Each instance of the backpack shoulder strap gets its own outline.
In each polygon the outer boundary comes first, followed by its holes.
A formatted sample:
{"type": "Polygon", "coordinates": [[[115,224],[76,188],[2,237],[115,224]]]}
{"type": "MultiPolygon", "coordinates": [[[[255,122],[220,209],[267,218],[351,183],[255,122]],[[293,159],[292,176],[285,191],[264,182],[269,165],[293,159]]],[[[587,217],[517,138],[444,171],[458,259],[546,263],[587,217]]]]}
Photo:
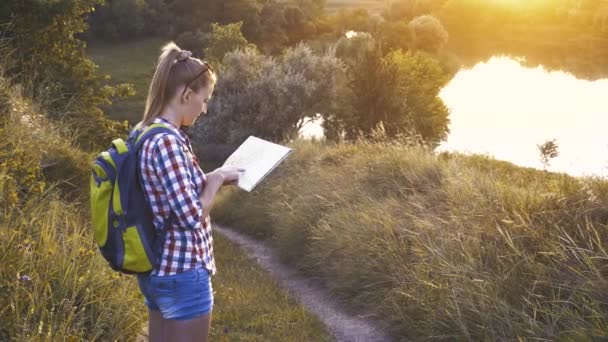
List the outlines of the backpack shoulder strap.
{"type": "Polygon", "coordinates": [[[144,130],[139,132],[134,136],[135,140],[134,143],[134,147],[135,151],[138,151],[146,140],[155,135],[161,133],[166,133],[171,134],[177,136],[177,134],[170,128],[163,124],[158,123],[147,126],[144,130]]]}

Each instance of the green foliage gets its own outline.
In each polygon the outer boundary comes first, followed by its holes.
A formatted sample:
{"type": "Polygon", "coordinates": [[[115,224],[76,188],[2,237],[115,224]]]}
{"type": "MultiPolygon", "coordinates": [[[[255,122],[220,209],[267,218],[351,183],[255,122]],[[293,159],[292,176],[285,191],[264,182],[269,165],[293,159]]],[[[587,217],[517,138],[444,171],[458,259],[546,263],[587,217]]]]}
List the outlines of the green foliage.
{"type": "Polygon", "coordinates": [[[306,118],[314,117],[318,113],[334,110],[335,94],[341,86],[340,74],[343,68],[342,63],[329,52],[323,55],[313,53],[311,49],[304,44],[296,47],[288,49],[279,59],[263,55],[255,49],[241,50],[228,53],[224,58],[222,71],[217,86],[218,92],[210,103],[209,114],[201,118],[194,127],[196,140],[202,144],[209,143],[238,145],[251,134],[274,142],[294,137],[306,118]]]}
{"type": "Polygon", "coordinates": [[[396,137],[403,134],[410,135],[419,135],[425,141],[432,145],[436,145],[447,136],[448,126],[448,110],[439,97],[439,92],[449,79],[439,62],[430,55],[420,52],[404,52],[397,49],[384,57],[376,41],[369,34],[360,34],[351,38],[343,37],[336,43],[336,55],[344,60],[348,66],[349,83],[341,98],[342,103],[336,111],[325,117],[324,126],[327,138],[334,139],[341,137],[348,139],[355,139],[361,136],[371,137],[373,130],[382,124],[388,137],[396,137]]]}
{"type": "Polygon", "coordinates": [[[217,0],[205,1],[202,7],[200,0],[181,0],[171,2],[169,6],[171,17],[174,37],[184,32],[210,32],[214,23],[225,25],[242,22],[242,32],[246,40],[254,44],[267,53],[278,54],[287,46],[292,46],[303,40],[310,39],[317,33],[318,19],[323,12],[324,0],[291,0],[287,1],[271,0],[217,0]]]}
{"type": "Polygon", "coordinates": [[[204,50],[206,49],[209,44],[209,34],[199,30],[195,32],[188,31],[184,32],[177,36],[175,42],[180,48],[191,51],[195,57],[205,58],[204,50]]]}
{"type": "Polygon", "coordinates": [[[608,12],[608,5],[603,1],[588,0],[582,1],[558,0],[500,1],[451,0],[435,12],[450,35],[450,49],[459,55],[467,65],[484,60],[494,55],[506,55],[516,57],[525,57],[524,65],[532,67],[542,65],[545,69],[568,71],[578,78],[593,79],[605,78],[608,73],[608,68],[604,62],[608,57],[608,49],[605,20],[608,12]]]}
{"type": "Polygon", "coordinates": [[[99,256],[90,233],[86,228],[90,225],[87,211],[82,209],[88,183],[89,163],[93,156],[82,151],[70,141],[69,127],[60,128],[46,116],[44,107],[23,96],[21,87],[15,85],[3,76],[0,64],[0,243],[3,247],[0,253],[0,310],[0,340],[58,340],[133,339],[141,330],[143,317],[139,314],[144,308],[134,289],[131,279],[121,278],[111,271],[99,256]]]}
{"type": "Polygon", "coordinates": [[[422,15],[424,16],[419,16],[413,19],[409,24],[413,38],[413,43],[415,47],[430,52],[438,52],[445,46],[448,40],[448,34],[438,19],[430,15],[422,15]]]}
{"type": "MultiPolygon", "coordinates": [[[[46,117],[44,107],[23,96],[21,88],[0,75],[0,244],[2,248],[0,254],[0,295],[0,340],[39,341],[71,340],[78,341],[131,341],[140,339],[145,327],[146,311],[134,277],[121,275],[111,270],[99,253],[91,235],[89,213],[86,203],[92,153],[83,152],[70,141],[78,139],[68,127],[60,127],[46,117]]],[[[221,237],[216,237],[216,260],[221,273],[213,280],[216,291],[214,322],[211,332],[212,340],[229,341],[242,338],[253,341],[280,340],[298,340],[331,341],[331,336],[317,319],[296,302],[265,272],[251,263],[243,252],[221,237]]]]}
{"type": "Polygon", "coordinates": [[[608,334],[605,286],[607,279],[605,242],[608,237],[605,227],[608,220],[608,182],[597,179],[579,179],[520,167],[486,157],[455,154],[435,155],[424,149],[394,142],[373,143],[363,142],[327,145],[316,142],[295,141],[290,145],[296,152],[252,193],[230,192],[214,210],[214,217],[227,224],[269,237],[286,260],[310,274],[321,278],[334,294],[359,312],[369,312],[388,324],[395,340],[445,339],[450,340],[595,340],[608,334]]]}
{"type": "Polygon", "coordinates": [[[125,132],[126,124],[112,122],[106,119],[99,107],[111,103],[111,98],[133,94],[130,85],[107,86],[107,78],[97,75],[96,66],[84,53],[85,43],[77,38],[78,34],[86,30],[87,26],[83,18],[100,2],[96,0],[70,1],[65,0],[57,1],[46,0],[42,1],[27,0],[25,1],[11,1],[0,11],[0,22],[11,22],[5,26],[5,32],[13,58],[13,67],[6,72],[15,77],[14,81],[23,85],[26,92],[47,105],[49,117],[68,125],[82,136],[82,147],[93,149],[107,145],[111,138],[125,132]]]}
{"type": "Polygon", "coordinates": [[[236,50],[256,49],[255,45],[248,42],[246,38],[242,35],[241,30],[243,24],[242,22],[238,22],[222,26],[216,23],[211,25],[211,33],[209,34],[208,43],[204,50],[204,54],[205,58],[214,64],[219,64],[223,59],[226,53],[236,50]]]}

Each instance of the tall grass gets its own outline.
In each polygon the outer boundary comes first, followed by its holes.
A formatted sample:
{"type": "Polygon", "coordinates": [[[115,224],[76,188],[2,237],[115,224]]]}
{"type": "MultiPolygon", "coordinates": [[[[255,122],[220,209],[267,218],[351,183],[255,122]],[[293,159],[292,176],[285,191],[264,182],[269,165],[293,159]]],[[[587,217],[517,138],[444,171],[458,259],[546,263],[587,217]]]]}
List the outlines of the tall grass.
{"type": "Polygon", "coordinates": [[[133,340],[142,329],[144,308],[131,279],[112,273],[98,253],[91,236],[89,215],[85,206],[88,166],[92,156],[81,151],[67,133],[44,118],[42,107],[23,97],[19,88],[1,76],[0,64],[0,340],[30,341],[39,340],[133,340]]]}
{"type": "Polygon", "coordinates": [[[425,149],[396,143],[359,143],[333,145],[316,142],[295,141],[292,145],[296,152],[250,195],[235,191],[223,192],[214,212],[214,218],[261,237],[272,239],[285,259],[309,274],[320,277],[332,291],[354,309],[371,311],[387,324],[387,329],[397,338],[453,340],[502,340],[535,339],[587,340],[608,336],[608,256],[606,252],[608,212],[608,182],[598,179],[583,179],[518,167],[486,157],[431,153],[425,149]]]}
{"type": "Polygon", "coordinates": [[[22,208],[0,218],[0,242],[2,249],[0,256],[0,329],[0,340],[30,341],[35,340],[101,340],[132,339],[142,330],[145,310],[130,279],[112,272],[98,255],[97,248],[92,242],[90,234],[86,229],[89,225],[88,216],[75,205],[68,204],[50,190],[26,202],[22,208]]]}

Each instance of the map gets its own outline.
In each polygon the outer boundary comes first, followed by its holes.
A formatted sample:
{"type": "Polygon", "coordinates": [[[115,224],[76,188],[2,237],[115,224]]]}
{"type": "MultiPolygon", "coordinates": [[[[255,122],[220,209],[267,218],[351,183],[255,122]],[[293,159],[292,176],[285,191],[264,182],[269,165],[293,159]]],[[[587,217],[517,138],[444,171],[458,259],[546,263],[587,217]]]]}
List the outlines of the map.
{"type": "Polygon", "coordinates": [[[246,169],[239,178],[238,187],[248,192],[252,191],[255,186],[279,164],[292,152],[292,149],[284,146],[269,142],[251,135],[247,140],[240,145],[225,162],[223,166],[231,166],[246,169]]]}

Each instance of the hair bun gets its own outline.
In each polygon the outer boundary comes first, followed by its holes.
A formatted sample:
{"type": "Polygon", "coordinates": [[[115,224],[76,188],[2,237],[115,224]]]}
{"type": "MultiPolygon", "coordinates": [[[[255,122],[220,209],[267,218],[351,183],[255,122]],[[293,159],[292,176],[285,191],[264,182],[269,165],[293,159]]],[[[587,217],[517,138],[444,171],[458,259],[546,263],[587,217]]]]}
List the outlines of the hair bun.
{"type": "Polygon", "coordinates": [[[187,59],[192,56],[192,53],[190,51],[186,50],[181,50],[181,51],[178,55],[176,59],[179,62],[181,62],[187,59]]]}

